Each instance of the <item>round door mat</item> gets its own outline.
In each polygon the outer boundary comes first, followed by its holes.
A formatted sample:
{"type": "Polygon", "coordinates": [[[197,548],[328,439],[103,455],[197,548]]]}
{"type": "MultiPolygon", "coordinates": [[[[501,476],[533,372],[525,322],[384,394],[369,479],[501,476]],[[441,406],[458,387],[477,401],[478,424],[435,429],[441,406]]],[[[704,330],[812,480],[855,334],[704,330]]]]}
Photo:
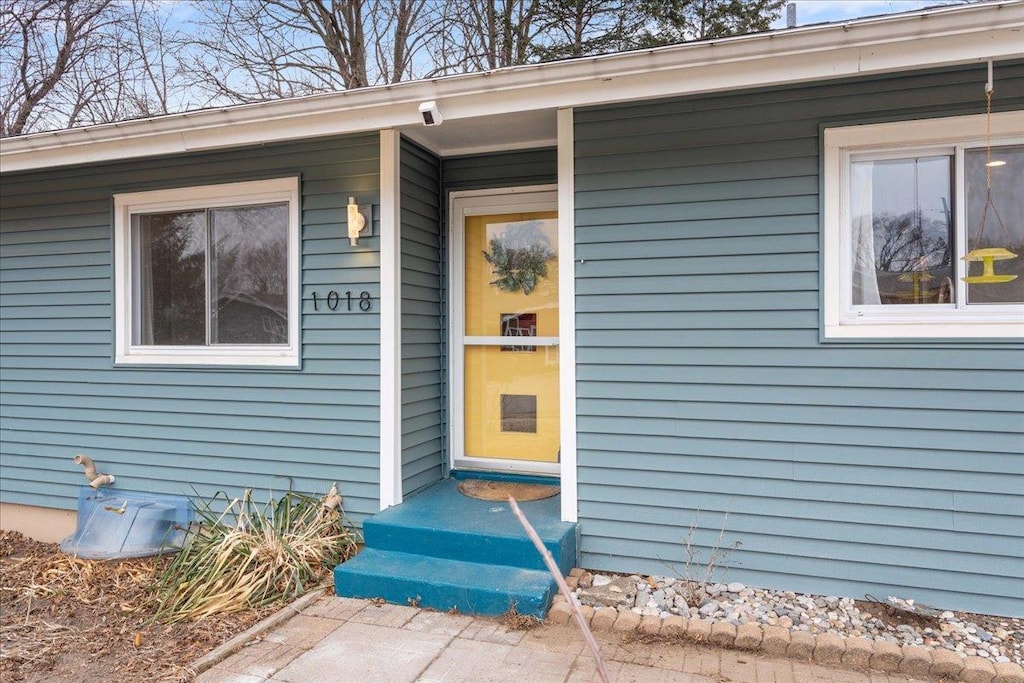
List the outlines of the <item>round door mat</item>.
{"type": "Polygon", "coordinates": [[[501,481],[478,479],[467,479],[460,482],[458,486],[459,491],[464,495],[474,498],[493,501],[506,501],[510,495],[518,501],[528,501],[544,499],[557,495],[560,490],[558,486],[554,486],[508,481],[501,481]]]}

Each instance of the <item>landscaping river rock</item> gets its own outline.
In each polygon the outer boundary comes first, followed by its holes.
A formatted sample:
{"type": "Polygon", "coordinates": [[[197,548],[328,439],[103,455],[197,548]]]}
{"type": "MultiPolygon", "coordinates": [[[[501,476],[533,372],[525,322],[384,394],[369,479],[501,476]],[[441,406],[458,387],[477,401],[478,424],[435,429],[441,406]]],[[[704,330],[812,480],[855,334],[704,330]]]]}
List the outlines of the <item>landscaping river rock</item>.
{"type": "Polygon", "coordinates": [[[935,610],[898,597],[887,597],[880,601],[801,594],[793,592],[752,588],[738,582],[702,584],[661,576],[613,576],[584,572],[570,579],[580,603],[600,609],[630,610],[640,615],[666,618],[673,615],[716,622],[728,622],[738,626],[749,623],[777,626],[814,635],[831,632],[844,637],[859,637],[901,645],[920,645],[951,650],[965,656],[978,656],[994,662],[1011,662],[1024,666],[1024,619],[935,610]]]}

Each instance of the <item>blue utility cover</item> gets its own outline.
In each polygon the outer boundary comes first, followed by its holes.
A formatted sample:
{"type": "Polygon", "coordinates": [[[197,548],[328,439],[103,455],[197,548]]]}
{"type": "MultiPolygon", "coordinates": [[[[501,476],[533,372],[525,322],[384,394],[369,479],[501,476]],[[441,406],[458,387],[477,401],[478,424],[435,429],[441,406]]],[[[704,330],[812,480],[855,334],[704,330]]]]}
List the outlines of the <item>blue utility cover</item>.
{"type": "Polygon", "coordinates": [[[95,490],[83,485],[79,492],[76,532],[62,541],[60,545],[61,552],[87,559],[116,559],[151,556],[180,549],[193,514],[187,497],[110,489],[95,490]]]}

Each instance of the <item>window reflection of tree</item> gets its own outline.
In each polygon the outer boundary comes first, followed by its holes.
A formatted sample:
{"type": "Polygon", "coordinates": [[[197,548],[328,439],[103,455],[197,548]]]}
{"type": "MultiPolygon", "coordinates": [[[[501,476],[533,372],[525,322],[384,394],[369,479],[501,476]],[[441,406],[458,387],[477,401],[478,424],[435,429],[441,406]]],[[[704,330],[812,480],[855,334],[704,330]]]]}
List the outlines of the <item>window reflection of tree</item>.
{"type": "Polygon", "coordinates": [[[877,214],[873,218],[875,253],[875,265],[883,304],[906,303],[943,303],[949,301],[952,279],[952,248],[949,220],[928,218],[918,209],[899,214],[887,213],[877,214]]]}
{"type": "Polygon", "coordinates": [[[140,274],[141,343],[160,345],[203,345],[207,343],[206,281],[208,229],[212,245],[210,263],[211,295],[216,303],[211,312],[209,340],[213,343],[244,343],[274,344],[287,343],[288,246],[287,241],[287,204],[255,206],[139,216],[138,247],[140,274]]]}
{"type": "Polygon", "coordinates": [[[140,243],[142,311],[142,343],[162,345],[200,345],[206,342],[205,321],[205,229],[202,213],[190,212],[140,216],[140,243]]]}
{"type": "Polygon", "coordinates": [[[216,256],[214,264],[216,309],[214,314],[212,339],[217,343],[287,343],[287,204],[219,209],[211,212],[216,256]]]}

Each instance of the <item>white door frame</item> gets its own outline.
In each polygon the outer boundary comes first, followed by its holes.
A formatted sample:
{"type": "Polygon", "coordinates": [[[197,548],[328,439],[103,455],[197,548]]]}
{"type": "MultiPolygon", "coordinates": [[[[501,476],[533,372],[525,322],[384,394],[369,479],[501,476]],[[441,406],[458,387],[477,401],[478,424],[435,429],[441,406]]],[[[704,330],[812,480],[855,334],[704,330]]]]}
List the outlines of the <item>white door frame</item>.
{"type": "MultiPolygon", "coordinates": [[[[560,476],[562,472],[561,462],[549,463],[491,458],[469,460],[464,457],[464,348],[465,341],[464,294],[465,281],[464,224],[466,216],[553,211],[558,211],[558,185],[536,185],[504,188],[450,192],[449,201],[448,251],[449,335],[449,414],[450,436],[449,462],[452,469],[483,469],[495,471],[509,471],[560,476]]],[[[565,408],[562,398],[563,389],[560,374],[559,389],[561,410],[565,408]]],[[[559,252],[559,273],[564,262],[559,252]]],[[[559,307],[563,304],[563,294],[559,291],[559,307]]],[[[570,261],[565,267],[572,269],[570,261]]]]}

